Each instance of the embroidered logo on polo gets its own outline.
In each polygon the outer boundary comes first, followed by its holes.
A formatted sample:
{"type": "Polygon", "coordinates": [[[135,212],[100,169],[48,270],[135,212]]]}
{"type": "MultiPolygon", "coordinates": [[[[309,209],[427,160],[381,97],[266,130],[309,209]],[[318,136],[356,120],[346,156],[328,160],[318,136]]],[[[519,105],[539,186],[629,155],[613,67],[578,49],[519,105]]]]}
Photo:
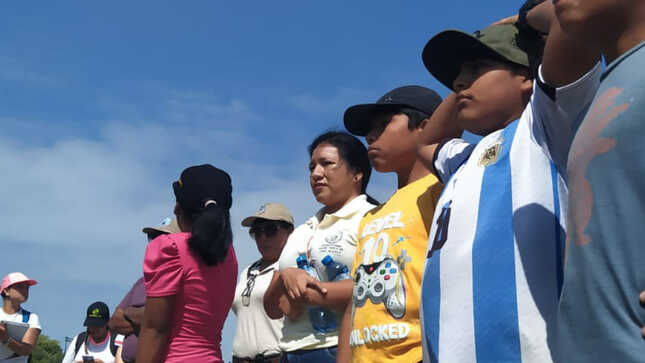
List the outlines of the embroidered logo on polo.
{"type": "Polygon", "coordinates": [[[331,255],[334,259],[342,255],[344,251],[345,246],[342,242],[345,235],[341,229],[328,235],[324,237],[324,241],[318,247],[318,252],[322,255],[331,255]]]}

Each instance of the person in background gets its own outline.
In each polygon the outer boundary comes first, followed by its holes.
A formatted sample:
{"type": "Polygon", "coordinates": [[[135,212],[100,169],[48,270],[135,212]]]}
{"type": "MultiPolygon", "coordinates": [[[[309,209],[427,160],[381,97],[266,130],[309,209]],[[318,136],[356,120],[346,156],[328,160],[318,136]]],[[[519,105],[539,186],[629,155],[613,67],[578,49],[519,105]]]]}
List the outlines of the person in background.
{"type": "Polygon", "coordinates": [[[350,301],[352,290],[352,280],[328,282],[325,277],[325,268],[321,261],[328,254],[336,262],[351,268],[356,245],[358,224],[365,213],[373,208],[377,202],[365,195],[371,172],[371,168],[365,147],[359,139],[345,132],[331,131],[318,136],[308,148],[310,159],[310,186],[317,201],[324,205],[311,219],[296,228],[289,238],[280,257],[279,268],[265,294],[264,307],[271,319],[286,316],[280,348],[286,352],[283,360],[289,363],[298,362],[316,363],[321,362],[335,362],[338,339],[338,331],[319,332],[314,330],[308,314],[302,311],[310,307],[320,307],[334,311],[339,315],[350,301]],[[318,281],[303,270],[296,267],[296,258],[304,255],[313,264],[323,282],[318,281]]]}
{"type": "MultiPolygon", "coordinates": [[[[125,339],[121,350],[121,354],[116,356],[126,363],[131,363],[135,361],[138,341],[138,336],[144,312],[145,298],[145,289],[143,276],[132,285],[132,287],[117,307],[108,324],[110,330],[116,333],[125,335],[125,339]]],[[[176,219],[168,217],[161,222],[159,226],[155,227],[145,227],[142,231],[146,234],[148,242],[163,234],[177,233],[181,232],[177,224],[176,219]]]]}
{"type": "Polygon", "coordinates": [[[0,284],[0,293],[3,302],[2,309],[0,309],[0,321],[23,323],[30,325],[21,340],[17,340],[9,336],[8,331],[7,324],[0,324],[0,360],[13,363],[27,363],[29,354],[30,355],[35,347],[39,336],[42,330],[38,315],[28,311],[20,306],[28,300],[30,286],[37,284],[37,281],[29,278],[20,272],[14,272],[5,276],[0,284]]]}
{"type": "Polygon", "coordinates": [[[243,270],[239,276],[232,308],[236,316],[236,329],[233,344],[233,363],[256,363],[267,362],[276,363],[280,362],[282,356],[279,344],[282,335],[283,319],[274,320],[267,316],[263,306],[264,295],[271,281],[274,272],[278,267],[278,260],[285,244],[294,227],[294,220],[288,209],[279,203],[268,203],[261,206],[255,214],[244,219],[241,224],[245,227],[249,227],[249,233],[256,243],[262,257],[243,270]]]}
{"type": "Polygon", "coordinates": [[[110,314],[108,306],[103,302],[99,301],[91,304],[87,309],[86,317],[83,325],[86,327],[86,331],[82,332],[75,336],[68,348],[63,358],[62,363],[77,363],[87,361],[89,356],[97,363],[114,363],[118,348],[123,343],[123,336],[110,332],[107,325],[109,320],[110,314]]]}
{"type": "Polygon", "coordinates": [[[144,261],[144,281],[146,289],[146,300],[143,321],[140,332],[136,359],[137,363],[168,362],[222,362],[221,345],[221,331],[233,301],[237,277],[237,261],[232,243],[232,235],[229,212],[232,205],[232,193],[231,178],[226,172],[208,164],[186,168],[182,173],[179,180],[172,184],[176,200],[174,211],[181,233],[162,235],[147,245],[144,261]]]}

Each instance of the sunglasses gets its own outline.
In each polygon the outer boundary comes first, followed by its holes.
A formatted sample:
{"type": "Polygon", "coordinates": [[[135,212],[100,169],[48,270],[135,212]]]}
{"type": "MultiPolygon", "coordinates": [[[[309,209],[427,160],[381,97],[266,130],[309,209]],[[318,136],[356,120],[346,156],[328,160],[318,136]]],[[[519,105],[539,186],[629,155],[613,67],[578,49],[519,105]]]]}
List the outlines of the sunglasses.
{"type": "Polygon", "coordinates": [[[263,234],[265,237],[269,238],[275,236],[277,232],[280,227],[280,225],[276,223],[269,223],[271,224],[266,224],[258,226],[254,226],[249,229],[249,233],[251,238],[255,239],[263,234]]]}

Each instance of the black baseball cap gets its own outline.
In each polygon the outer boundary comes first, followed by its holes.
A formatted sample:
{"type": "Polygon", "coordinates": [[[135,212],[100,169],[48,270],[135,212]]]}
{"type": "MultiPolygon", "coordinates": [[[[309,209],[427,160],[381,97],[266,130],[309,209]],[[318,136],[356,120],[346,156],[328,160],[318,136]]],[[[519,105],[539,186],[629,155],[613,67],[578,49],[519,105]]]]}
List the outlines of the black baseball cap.
{"type": "Polygon", "coordinates": [[[107,325],[110,318],[110,314],[108,306],[104,302],[98,301],[91,304],[87,309],[86,318],[83,325],[88,327],[90,326],[94,327],[99,326],[103,326],[107,325]]]}
{"type": "Polygon", "coordinates": [[[394,109],[404,107],[417,110],[431,116],[442,101],[441,97],[433,90],[417,85],[409,85],[393,89],[385,94],[374,103],[368,104],[361,104],[349,107],[344,114],[344,124],[347,130],[351,133],[360,136],[365,136],[369,132],[371,119],[377,114],[383,112],[388,112],[394,109]]]}
{"type": "Polygon", "coordinates": [[[458,75],[462,64],[467,61],[482,59],[490,59],[499,61],[503,63],[510,63],[526,67],[534,73],[540,60],[544,44],[543,39],[533,34],[521,30],[514,24],[491,25],[480,31],[476,31],[472,34],[457,30],[449,30],[438,33],[428,41],[422,53],[422,59],[426,67],[433,76],[451,90],[452,84],[458,75]]]}
{"type": "Polygon", "coordinates": [[[208,201],[212,200],[219,206],[227,210],[231,209],[232,201],[232,192],[231,179],[228,173],[209,164],[188,167],[182,172],[179,180],[173,183],[173,189],[177,201],[184,209],[192,211],[198,211],[205,207],[208,201]]]}

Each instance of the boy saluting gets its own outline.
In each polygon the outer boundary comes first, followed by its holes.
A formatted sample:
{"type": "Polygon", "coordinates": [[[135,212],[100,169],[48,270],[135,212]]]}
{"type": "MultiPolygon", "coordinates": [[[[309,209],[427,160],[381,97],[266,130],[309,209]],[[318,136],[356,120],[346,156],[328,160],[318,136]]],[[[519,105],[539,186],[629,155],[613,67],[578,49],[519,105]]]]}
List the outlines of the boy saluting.
{"type": "MultiPolygon", "coordinates": [[[[550,2],[545,2],[521,18],[533,27],[548,33],[541,66],[535,70],[541,51],[542,38],[536,30],[520,29],[514,24],[494,25],[472,35],[457,31],[445,31],[433,37],[423,50],[423,60],[429,71],[440,81],[455,92],[445,102],[452,102],[456,111],[456,123],[468,131],[485,136],[476,146],[458,138],[422,148],[420,152],[445,186],[433,219],[423,280],[421,315],[425,362],[546,362],[552,360],[547,337],[548,324],[555,312],[561,287],[567,192],[565,181],[567,152],[581,115],[590,103],[597,88],[600,71],[599,54],[570,40],[562,34],[550,2]]],[[[529,28],[526,22],[521,22],[520,27],[529,28]]]]}

